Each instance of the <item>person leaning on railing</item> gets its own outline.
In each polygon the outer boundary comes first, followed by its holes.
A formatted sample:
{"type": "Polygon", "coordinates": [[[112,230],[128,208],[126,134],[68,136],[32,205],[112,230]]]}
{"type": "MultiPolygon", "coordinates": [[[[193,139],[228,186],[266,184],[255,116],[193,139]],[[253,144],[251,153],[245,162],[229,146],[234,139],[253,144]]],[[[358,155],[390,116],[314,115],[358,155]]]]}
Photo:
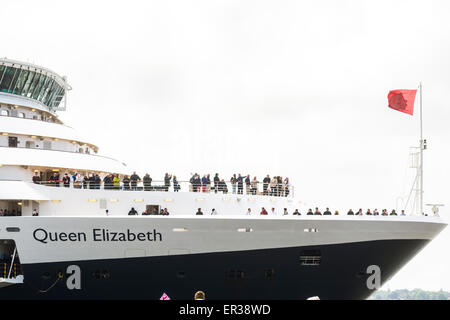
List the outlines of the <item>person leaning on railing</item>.
{"type": "Polygon", "coordinates": [[[226,184],[223,178],[219,183],[218,186],[218,190],[223,192],[223,194],[227,194],[228,193],[228,189],[226,184]]]}
{"type": "Polygon", "coordinates": [[[284,190],[284,195],[286,198],[289,194],[289,179],[286,177],[284,180],[283,184],[284,190]]]}
{"type": "Polygon", "coordinates": [[[250,194],[251,185],[250,176],[251,175],[247,175],[245,178],[246,190],[246,194],[250,194]]]}
{"type": "Polygon", "coordinates": [[[107,190],[112,189],[113,181],[111,177],[111,175],[107,174],[109,175],[107,175],[103,178],[103,182],[104,188],[105,189],[107,190]]]}
{"type": "Polygon", "coordinates": [[[268,174],[263,180],[263,195],[269,195],[269,185],[271,181],[270,177],[268,174]]]}
{"type": "Polygon", "coordinates": [[[270,195],[272,196],[276,196],[276,193],[277,181],[276,177],[273,177],[270,182],[270,195]]]}
{"type": "Polygon", "coordinates": [[[125,175],[123,179],[123,189],[126,190],[130,190],[130,177],[129,179],[128,175],[125,175]]]}
{"type": "Polygon", "coordinates": [[[209,177],[208,179],[207,175],[204,175],[201,180],[202,189],[201,189],[204,194],[207,190],[207,187],[210,182],[209,177]]]}
{"type": "Polygon", "coordinates": [[[115,190],[120,190],[120,182],[121,180],[118,174],[114,174],[116,175],[113,175],[113,185],[115,190]]]}
{"type": "Polygon", "coordinates": [[[41,182],[41,179],[38,171],[36,170],[34,173],[34,175],[32,179],[33,183],[38,184],[42,183],[41,182]]]}
{"type": "Polygon", "coordinates": [[[252,195],[256,195],[257,193],[258,186],[259,182],[256,177],[256,175],[251,182],[251,193],[252,195]]]}
{"type": "Polygon", "coordinates": [[[242,174],[238,174],[237,181],[238,192],[237,193],[242,195],[243,193],[243,184],[244,180],[242,176],[240,175],[242,174]]]}
{"type": "Polygon", "coordinates": [[[213,179],[214,184],[213,185],[214,192],[217,193],[219,189],[220,179],[218,173],[216,173],[213,179]]]}
{"type": "Polygon", "coordinates": [[[172,178],[172,175],[170,175],[167,173],[165,173],[164,182],[164,191],[167,192],[168,192],[170,186],[170,182],[172,178]]]}
{"type": "Polygon", "coordinates": [[[151,189],[151,187],[152,179],[148,173],[147,172],[143,178],[144,191],[150,191],[151,189]]]}
{"type": "Polygon", "coordinates": [[[174,175],[172,179],[173,181],[174,192],[179,192],[180,188],[180,186],[177,179],[175,175],[174,175]]]}
{"type": "Polygon", "coordinates": [[[141,181],[140,177],[137,175],[135,171],[134,171],[132,175],[130,177],[131,185],[131,189],[133,190],[137,190],[137,184],[140,180],[141,181]]]}
{"type": "Polygon", "coordinates": [[[64,175],[62,180],[63,182],[64,187],[68,187],[66,188],[70,187],[70,182],[71,180],[67,173],[64,174],[66,175],[64,175]]]}
{"type": "Polygon", "coordinates": [[[233,175],[230,180],[232,187],[232,193],[235,194],[236,194],[236,185],[237,181],[236,174],[233,174],[233,175]]]}

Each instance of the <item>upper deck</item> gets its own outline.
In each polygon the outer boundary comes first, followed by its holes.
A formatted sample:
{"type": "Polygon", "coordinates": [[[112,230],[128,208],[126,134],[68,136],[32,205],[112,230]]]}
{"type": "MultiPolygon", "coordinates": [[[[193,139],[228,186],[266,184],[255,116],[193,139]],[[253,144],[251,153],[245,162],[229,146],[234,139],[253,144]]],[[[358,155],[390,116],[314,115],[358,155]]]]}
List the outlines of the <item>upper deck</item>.
{"type": "Polygon", "coordinates": [[[29,101],[34,102],[50,111],[61,110],[60,106],[65,96],[67,90],[71,90],[71,88],[63,77],[48,69],[33,64],[2,58],[0,60],[0,94],[12,95],[16,98],[29,101]]]}

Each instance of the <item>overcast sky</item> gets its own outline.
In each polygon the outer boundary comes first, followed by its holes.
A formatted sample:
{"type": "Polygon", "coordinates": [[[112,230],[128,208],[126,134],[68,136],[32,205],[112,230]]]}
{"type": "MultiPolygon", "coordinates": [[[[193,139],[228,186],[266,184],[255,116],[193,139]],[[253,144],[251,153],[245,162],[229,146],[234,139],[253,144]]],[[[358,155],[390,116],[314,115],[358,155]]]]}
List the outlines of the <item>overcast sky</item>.
{"type": "MultiPolygon", "coordinates": [[[[100,147],[100,153],[119,159],[142,175],[147,172],[156,180],[162,179],[165,172],[176,174],[180,180],[187,180],[191,172],[218,174],[227,180],[233,172],[260,177],[266,174],[288,176],[295,188],[295,195],[309,207],[325,206],[345,212],[350,208],[400,208],[406,201],[416,172],[410,168],[410,147],[419,145],[419,105],[417,100],[414,117],[387,108],[387,92],[393,89],[415,89],[423,82],[423,111],[424,136],[428,142],[424,163],[424,203],[443,203],[442,215],[448,216],[450,171],[448,165],[450,133],[448,126],[450,115],[448,93],[450,86],[450,1],[364,1],[360,0],[262,1],[171,1],[26,1],[16,0],[1,2],[0,21],[3,29],[0,56],[36,63],[67,77],[73,89],[69,94],[67,111],[59,114],[65,123],[83,132],[100,147]]],[[[392,288],[450,289],[449,230],[446,230],[384,287],[392,288]]]]}

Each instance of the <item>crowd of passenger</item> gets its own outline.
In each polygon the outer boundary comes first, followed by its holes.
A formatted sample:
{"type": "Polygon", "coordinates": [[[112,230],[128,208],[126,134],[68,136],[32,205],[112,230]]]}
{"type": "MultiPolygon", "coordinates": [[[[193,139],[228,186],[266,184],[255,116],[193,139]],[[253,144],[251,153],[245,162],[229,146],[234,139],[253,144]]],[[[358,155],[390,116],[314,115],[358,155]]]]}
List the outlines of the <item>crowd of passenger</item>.
{"type": "MultiPolygon", "coordinates": [[[[347,213],[347,215],[356,215],[360,216],[365,215],[372,215],[376,216],[380,215],[385,216],[396,216],[398,215],[395,210],[392,210],[391,213],[388,213],[387,209],[383,209],[381,215],[376,208],[372,211],[368,208],[365,214],[363,212],[361,208],[355,213],[350,209],[347,213]]],[[[328,208],[322,213],[317,206],[314,211],[312,209],[308,209],[306,215],[339,215],[339,211],[335,210],[333,214],[328,208]]],[[[262,206],[260,213],[260,215],[277,215],[275,208],[271,207],[270,213],[262,206]]],[[[286,207],[281,214],[284,215],[290,215],[286,207]]],[[[302,215],[296,208],[295,211],[291,214],[296,215],[302,215]]],[[[400,216],[405,216],[405,210],[401,210],[400,216]]],[[[248,215],[252,214],[251,210],[249,207],[246,214],[248,215]]]]}
{"type": "MultiPolygon", "coordinates": [[[[112,190],[133,190],[156,191],[168,191],[172,185],[174,193],[180,191],[181,187],[176,176],[166,173],[164,177],[161,185],[152,185],[153,180],[147,172],[142,179],[135,171],[131,176],[125,175],[121,178],[119,174],[107,174],[102,178],[96,173],[91,173],[87,175],[83,175],[77,172],[72,175],[65,173],[61,178],[58,172],[53,172],[47,181],[42,181],[38,171],[36,171],[32,179],[35,184],[43,184],[56,187],[70,187],[72,183],[74,188],[85,189],[100,189],[103,185],[103,189],[112,190]],[[142,182],[142,186],[137,185],[142,182]]],[[[267,195],[272,196],[287,197],[290,192],[290,188],[289,179],[278,176],[270,177],[270,175],[265,176],[261,183],[255,175],[252,180],[250,175],[233,174],[228,182],[224,179],[219,177],[217,172],[212,179],[210,174],[204,174],[202,178],[198,173],[192,174],[189,183],[189,191],[207,193],[212,192],[225,194],[230,193],[227,182],[231,185],[231,190],[232,194],[236,194],[267,195]],[[262,190],[260,193],[258,186],[262,183],[262,190]]]]}
{"type": "MultiPolygon", "coordinates": [[[[393,209],[389,214],[387,209],[382,209],[381,215],[378,211],[379,210],[375,208],[372,212],[371,209],[367,209],[367,210],[364,214],[362,209],[359,209],[356,213],[351,209],[350,208],[346,215],[359,215],[357,216],[370,215],[376,216],[380,215],[385,216],[391,215],[389,216],[396,216],[398,215],[396,211],[393,209]]],[[[316,207],[313,213],[312,208],[307,211],[306,215],[333,215],[328,207],[323,213],[316,207]]],[[[405,210],[401,210],[400,216],[405,216],[405,210]]],[[[339,215],[339,212],[336,210],[334,213],[334,215],[339,215]]],[[[300,216],[300,213],[295,213],[295,212],[292,214],[299,214],[300,216]]]]}
{"type": "MultiPolygon", "coordinates": [[[[362,209],[360,209],[355,213],[351,208],[347,213],[347,215],[354,215],[359,216],[368,215],[379,216],[377,215],[386,216],[398,216],[397,212],[393,209],[389,214],[387,209],[382,209],[381,214],[375,208],[372,212],[369,208],[364,214],[362,209]]],[[[158,211],[155,207],[151,209],[147,209],[140,215],[169,215],[168,208],[162,208],[158,211]]],[[[333,214],[327,207],[323,213],[316,207],[314,211],[312,209],[308,209],[306,215],[339,215],[339,213],[336,209],[333,214]]],[[[21,216],[22,214],[20,210],[16,210],[0,209],[0,216],[21,216]]],[[[271,208],[269,213],[263,206],[259,214],[262,215],[278,215],[278,213],[274,207],[271,208]]],[[[128,215],[139,215],[137,211],[132,207],[128,213],[128,215]]],[[[201,208],[200,207],[194,215],[204,215],[204,214],[201,208]]],[[[289,215],[288,209],[284,208],[280,215],[289,215]]],[[[252,208],[248,208],[246,214],[247,215],[252,215],[253,213],[251,209],[252,208]]],[[[39,214],[35,208],[32,213],[32,216],[38,216],[39,214]]],[[[297,208],[291,215],[301,215],[297,208]]],[[[210,214],[213,215],[217,215],[217,211],[213,208],[210,214]]],[[[400,216],[406,216],[405,210],[401,210],[400,216]]],[[[109,216],[109,210],[106,210],[106,215],[109,216]]]]}
{"type": "MultiPolygon", "coordinates": [[[[141,215],[161,215],[165,216],[169,215],[168,209],[166,208],[162,209],[162,207],[158,213],[158,210],[155,208],[150,209],[146,209],[141,215]]],[[[128,215],[138,215],[138,212],[132,207],[130,211],[129,210],[128,215]]]]}
{"type": "Polygon", "coordinates": [[[0,209],[0,216],[21,216],[22,214],[20,210],[18,208],[17,212],[15,209],[11,210],[5,209],[0,209]]]}
{"type": "MultiPolygon", "coordinates": [[[[255,175],[252,180],[250,175],[243,176],[240,174],[233,174],[229,180],[232,190],[232,194],[244,194],[244,189],[246,194],[256,195],[258,194],[276,196],[281,196],[288,197],[290,190],[289,180],[286,176],[285,180],[280,176],[275,176],[271,178],[268,174],[262,181],[262,193],[258,193],[258,186],[260,182],[255,175]]],[[[229,192],[227,184],[224,179],[220,178],[217,172],[212,180],[210,174],[206,174],[202,177],[197,173],[194,174],[191,174],[190,183],[190,191],[195,192],[221,192],[225,194],[229,192]]]]}
{"type": "MultiPolygon", "coordinates": [[[[15,210],[15,209],[10,210],[6,209],[1,209],[0,207],[0,217],[3,216],[22,216],[22,213],[20,209],[15,210]]],[[[39,214],[36,209],[33,209],[32,214],[32,216],[38,216],[39,214]]]]}
{"type": "MultiPolygon", "coordinates": [[[[396,216],[398,215],[394,209],[389,213],[388,213],[387,209],[382,209],[381,215],[376,208],[372,212],[369,208],[364,215],[361,208],[355,213],[350,209],[346,215],[355,215],[359,216],[368,215],[372,215],[379,216],[377,215],[388,216],[396,216]]],[[[283,208],[279,215],[277,211],[273,206],[268,212],[263,206],[259,214],[262,215],[269,215],[273,216],[280,215],[288,215],[290,214],[287,208],[283,208]]],[[[306,215],[339,215],[339,213],[336,209],[333,214],[327,207],[323,213],[316,207],[314,211],[312,209],[308,209],[306,215]]],[[[169,215],[167,208],[161,208],[159,212],[155,207],[151,211],[147,209],[141,215],[169,215]]],[[[129,215],[138,215],[138,212],[132,207],[128,214],[129,215]]],[[[198,208],[194,215],[204,215],[202,208],[198,208]]],[[[253,213],[250,207],[246,210],[246,215],[252,215],[253,213]]],[[[210,215],[217,215],[218,213],[214,207],[211,211],[210,215]]],[[[302,215],[297,208],[291,215],[302,215]]],[[[405,210],[401,210],[400,216],[406,216],[405,210]]],[[[108,216],[108,209],[107,214],[108,216]]]]}

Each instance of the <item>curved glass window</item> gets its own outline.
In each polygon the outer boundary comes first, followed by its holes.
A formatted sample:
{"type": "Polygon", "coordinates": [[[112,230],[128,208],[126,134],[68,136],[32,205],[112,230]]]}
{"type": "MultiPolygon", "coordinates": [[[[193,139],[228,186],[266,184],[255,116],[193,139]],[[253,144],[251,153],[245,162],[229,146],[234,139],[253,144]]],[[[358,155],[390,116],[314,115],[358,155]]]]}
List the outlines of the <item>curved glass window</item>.
{"type": "Polygon", "coordinates": [[[58,92],[56,94],[54,100],[54,105],[59,105],[63,98],[64,93],[64,89],[63,88],[59,86],[58,92]]]}
{"type": "Polygon", "coordinates": [[[35,88],[38,83],[40,75],[39,73],[36,73],[31,82],[27,95],[29,97],[31,97],[33,92],[35,88]]]}
{"type": "Polygon", "coordinates": [[[1,65],[0,66],[0,82],[1,84],[1,80],[2,80],[5,69],[5,66],[1,65]]]}
{"type": "Polygon", "coordinates": [[[16,91],[15,93],[14,89],[19,78],[22,72],[22,69],[16,69],[16,71],[12,81],[10,85],[9,92],[16,94],[16,91]]]}
{"type": "Polygon", "coordinates": [[[11,67],[7,67],[4,73],[2,81],[0,84],[0,91],[3,92],[8,92],[10,85],[15,74],[16,68],[11,67]]]}
{"type": "Polygon", "coordinates": [[[34,72],[30,72],[25,84],[25,85],[21,93],[22,96],[27,96],[26,94],[28,91],[31,83],[33,79],[35,74],[34,72]]]}
{"type": "Polygon", "coordinates": [[[22,71],[19,77],[18,78],[15,88],[13,91],[13,93],[21,92],[21,91],[24,86],[29,74],[29,71],[27,70],[22,70],[22,71]]]}
{"type": "Polygon", "coordinates": [[[52,82],[50,87],[49,85],[49,90],[47,96],[46,96],[44,101],[42,102],[46,105],[51,106],[51,101],[55,92],[56,91],[58,86],[56,82],[53,82],[52,82]]]}
{"type": "Polygon", "coordinates": [[[30,98],[36,99],[39,93],[40,87],[41,89],[45,78],[46,77],[42,74],[38,74],[40,75],[37,75],[35,81],[37,81],[35,86],[34,87],[33,92],[32,90],[30,98]]]}
{"type": "Polygon", "coordinates": [[[66,90],[60,85],[58,83],[53,76],[23,68],[12,66],[6,66],[2,64],[0,67],[0,92],[5,92],[15,94],[34,99],[52,108],[58,107],[63,98],[66,90]]]}
{"type": "Polygon", "coordinates": [[[49,82],[52,80],[48,77],[44,76],[44,81],[42,87],[40,89],[39,94],[38,94],[36,99],[41,102],[46,92],[47,86],[48,88],[49,82]]]}
{"type": "MultiPolygon", "coordinates": [[[[58,102],[57,99],[60,95],[60,93],[62,89],[61,85],[60,87],[55,81],[54,83],[54,87],[52,88],[52,92],[47,103],[46,104],[52,107],[56,107],[59,105],[60,99],[58,102]]],[[[62,97],[61,98],[62,100],[62,97]]]]}

